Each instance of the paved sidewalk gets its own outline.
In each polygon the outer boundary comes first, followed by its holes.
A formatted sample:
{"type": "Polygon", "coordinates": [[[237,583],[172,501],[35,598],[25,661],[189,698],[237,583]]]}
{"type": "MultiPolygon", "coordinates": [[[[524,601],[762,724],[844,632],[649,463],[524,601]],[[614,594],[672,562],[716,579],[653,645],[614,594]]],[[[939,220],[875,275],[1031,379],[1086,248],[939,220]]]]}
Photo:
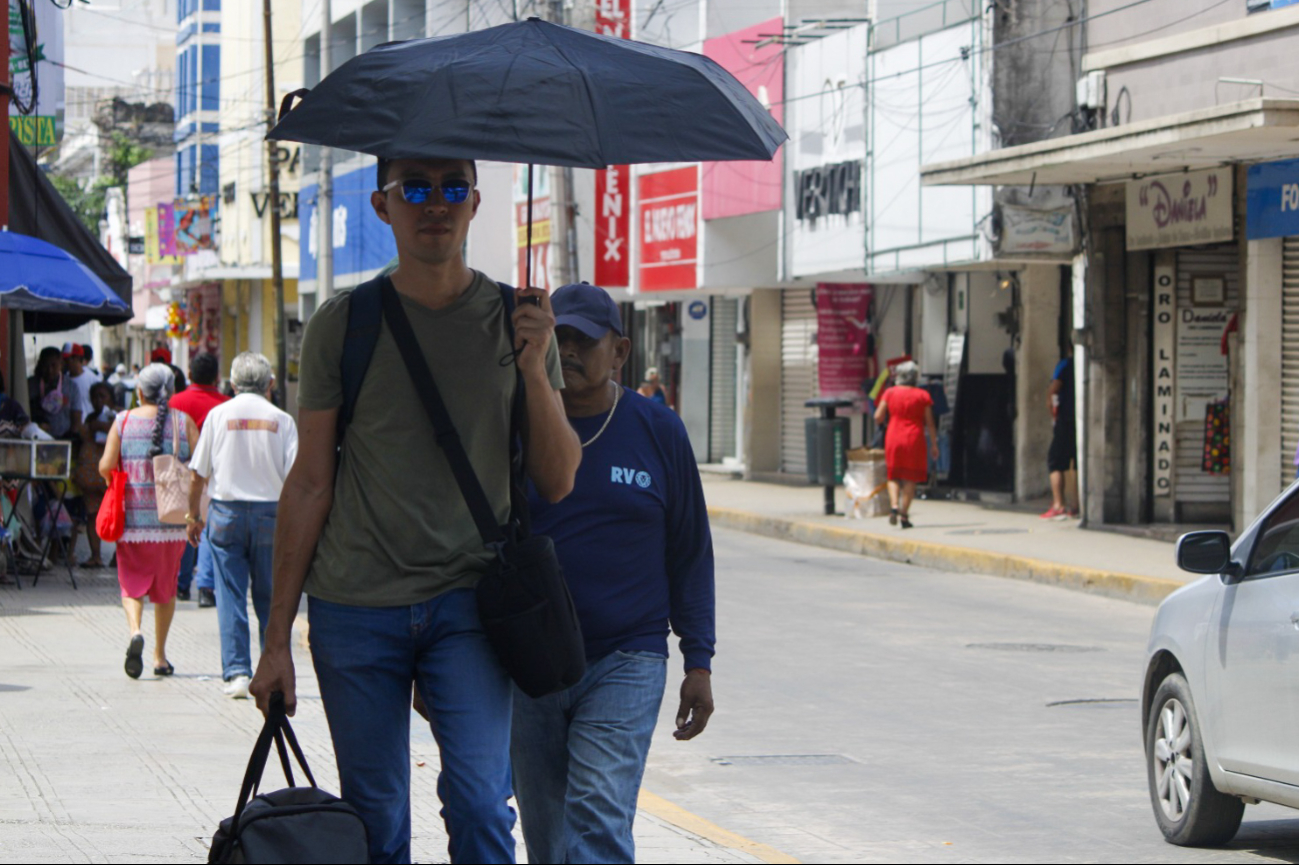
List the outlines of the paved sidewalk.
{"type": "MultiPolygon", "coordinates": [[[[128,636],[113,571],[79,572],[80,591],[72,590],[65,574],[47,573],[36,588],[0,588],[0,862],[203,862],[216,824],[232,812],[245,766],[262,719],[250,701],[231,701],[221,693],[216,611],[180,601],[167,650],[177,674],[168,680],[152,677],[152,611],[145,612],[146,672],[138,682],[128,679],[121,668],[128,636]]],[[[643,803],[636,827],[640,861],[739,863],[797,861],[703,821],[651,793],[643,803]]],[[[412,724],[414,861],[445,862],[448,858],[436,793],[437,749],[426,724],[412,724]]],[[[319,784],[337,793],[338,783],[327,729],[308,654],[296,645],[300,703],[294,725],[319,784]]],[[[268,769],[265,787],[282,787],[278,766],[268,769]]]]}
{"type": "MultiPolygon", "coordinates": [[[[741,481],[718,475],[704,475],[704,489],[712,521],[717,525],[885,559],[943,569],[1033,580],[1153,604],[1193,577],[1175,567],[1174,546],[1164,541],[1079,528],[1077,520],[1046,521],[1033,514],[967,502],[917,500],[910,511],[915,528],[907,530],[889,525],[886,517],[849,518],[825,515],[822,488],[741,481]]],[[[840,489],[836,502],[838,510],[845,510],[846,499],[840,489]]]]}

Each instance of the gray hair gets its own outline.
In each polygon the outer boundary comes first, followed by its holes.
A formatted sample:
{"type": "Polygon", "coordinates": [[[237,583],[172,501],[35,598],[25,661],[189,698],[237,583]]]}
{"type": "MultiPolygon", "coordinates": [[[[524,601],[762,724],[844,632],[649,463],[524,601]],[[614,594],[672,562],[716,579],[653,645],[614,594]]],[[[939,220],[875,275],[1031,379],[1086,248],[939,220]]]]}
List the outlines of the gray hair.
{"type": "Polygon", "coordinates": [[[270,362],[263,354],[255,352],[243,352],[234,359],[231,369],[231,385],[236,393],[255,393],[264,395],[271,383],[273,375],[270,362]]]}
{"type": "Polygon", "coordinates": [[[894,370],[895,384],[905,386],[917,386],[920,374],[920,370],[917,364],[912,361],[907,361],[898,365],[894,370]]]}
{"type": "Polygon", "coordinates": [[[151,363],[137,375],[137,391],[142,401],[156,404],[158,409],[152,433],[152,440],[149,456],[157,456],[164,452],[163,440],[168,411],[168,403],[175,390],[175,380],[173,371],[170,366],[162,363],[151,363]]]}

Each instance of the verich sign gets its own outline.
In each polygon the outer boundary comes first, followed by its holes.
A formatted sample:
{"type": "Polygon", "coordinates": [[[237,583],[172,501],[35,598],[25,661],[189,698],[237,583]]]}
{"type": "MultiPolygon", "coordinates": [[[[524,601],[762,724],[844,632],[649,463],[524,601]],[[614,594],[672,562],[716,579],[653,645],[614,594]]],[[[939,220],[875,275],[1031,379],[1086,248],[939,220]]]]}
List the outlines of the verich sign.
{"type": "Polygon", "coordinates": [[[1251,240],[1299,235],[1299,159],[1253,165],[1248,169],[1246,235],[1251,240]]]}
{"type": "Polygon", "coordinates": [[[1135,250],[1229,242],[1234,238],[1233,213],[1233,182],[1230,168],[1165,175],[1128,182],[1126,191],[1127,249],[1135,250]]]}

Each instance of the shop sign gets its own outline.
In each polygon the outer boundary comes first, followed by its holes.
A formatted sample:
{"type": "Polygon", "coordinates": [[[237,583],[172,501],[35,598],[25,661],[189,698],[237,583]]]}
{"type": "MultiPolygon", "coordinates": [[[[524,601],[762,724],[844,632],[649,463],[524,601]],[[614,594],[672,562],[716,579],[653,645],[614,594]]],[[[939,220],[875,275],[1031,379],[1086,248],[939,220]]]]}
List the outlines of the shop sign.
{"type": "MultiPolygon", "coordinates": [[[[370,166],[335,175],[333,191],[333,224],[332,253],[335,279],[342,279],[357,273],[367,277],[388,264],[397,253],[391,229],[375,215],[371,202],[375,181],[374,167],[370,166]]],[[[318,187],[310,183],[298,192],[299,207],[298,214],[305,235],[299,245],[299,281],[312,282],[317,279],[317,264],[320,247],[319,228],[316,222],[318,187]]]]}
{"type": "Polygon", "coordinates": [[[1127,182],[1126,194],[1127,248],[1131,250],[1162,248],[1228,242],[1234,238],[1233,215],[1233,182],[1231,169],[1215,169],[1203,171],[1166,175],[1127,182]]]}
{"type": "Polygon", "coordinates": [[[861,211],[861,196],[862,160],[852,160],[795,172],[796,219],[801,220],[813,220],[826,215],[846,215],[861,211]]]}
{"type": "Polygon", "coordinates": [[[998,250],[1000,254],[1047,254],[1072,255],[1076,247],[1074,224],[1074,208],[1070,206],[1048,209],[1033,208],[1004,204],[1001,208],[1001,238],[998,250]]]}
{"type": "Polygon", "coordinates": [[[1234,311],[1226,308],[1183,307],[1179,309],[1176,350],[1176,385],[1177,421],[1204,422],[1207,405],[1228,396],[1230,385],[1228,362],[1221,349],[1223,335],[1234,311]]]}
{"type": "MultiPolygon", "coordinates": [[[[297,219],[299,208],[299,194],[295,192],[280,192],[279,197],[279,212],[282,219],[297,219]]],[[[270,199],[270,194],[267,190],[263,192],[250,192],[249,195],[253,205],[255,213],[258,218],[268,218],[268,206],[270,199]]]]}
{"type": "Polygon", "coordinates": [[[552,238],[552,201],[550,195],[550,167],[541,167],[533,177],[531,224],[531,244],[528,235],[529,218],[528,197],[528,176],[534,166],[518,166],[515,170],[514,196],[517,260],[516,284],[521,285],[528,279],[528,252],[531,247],[531,285],[550,291],[552,287],[550,268],[550,254],[552,238]]]}
{"type": "MultiPolygon", "coordinates": [[[[762,36],[783,31],[784,18],[777,17],[744,29],[706,40],[702,52],[729,72],[783,125],[784,117],[785,46],[762,36]]],[[[770,160],[705,163],[703,170],[702,209],[705,220],[738,216],[778,210],[782,204],[783,148],[770,160]]]]}
{"type": "Polygon", "coordinates": [[[191,255],[201,250],[215,250],[212,213],[214,202],[204,197],[196,202],[187,202],[177,201],[172,207],[174,218],[174,234],[175,252],[179,255],[191,255]]]}
{"type": "Polygon", "coordinates": [[[616,38],[631,39],[631,0],[595,0],[595,32],[616,38]]]}
{"type": "Polygon", "coordinates": [[[874,289],[868,284],[818,283],[816,293],[819,392],[823,396],[862,399],[864,382],[874,377],[875,365],[869,315],[874,289]]]}
{"type": "Polygon", "coordinates": [[[1172,493],[1175,447],[1175,396],[1174,392],[1176,369],[1175,343],[1177,326],[1175,270],[1171,263],[1157,263],[1154,269],[1154,314],[1152,344],[1154,359],[1154,394],[1152,424],[1154,497],[1169,497],[1172,493]]]}
{"type": "Polygon", "coordinates": [[[1253,165],[1248,170],[1246,199],[1247,205],[1246,232],[1249,240],[1299,235],[1299,159],[1253,165]]]}
{"type": "Polygon", "coordinates": [[[696,165],[662,172],[641,175],[638,179],[640,241],[639,278],[640,290],[647,291],[693,289],[698,287],[698,172],[696,165]]]}
{"type": "Polygon", "coordinates": [[[596,258],[595,263],[595,283],[603,287],[628,287],[630,283],[630,257],[631,253],[630,232],[630,166],[622,165],[595,172],[595,197],[597,212],[595,227],[596,258]]]}
{"type": "Polygon", "coordinates": [[[189,344],[190,356],[203,352],[211,354],[220,360],[222,287],[220,283],[208,283],[191,289],[188,294],[187,305],[190,326],[189,333],[189,344]]]}
{"type": "Polygon", "coordinates": [[[63,136],[65,55],[63,21],[61,10],[68,7],[44,2],[30,4],[34,13],[35,68],[31,64],[26,49],[26,40],[17,0],[9,0],[9,74],[13,95],[9,103],[10,129],[26,147],[55,146],[63,136]],[[31,114],[23,115],[18,109],[18,100],[27,106],[31,101],[34,93],[37,101],[31,114]]]}

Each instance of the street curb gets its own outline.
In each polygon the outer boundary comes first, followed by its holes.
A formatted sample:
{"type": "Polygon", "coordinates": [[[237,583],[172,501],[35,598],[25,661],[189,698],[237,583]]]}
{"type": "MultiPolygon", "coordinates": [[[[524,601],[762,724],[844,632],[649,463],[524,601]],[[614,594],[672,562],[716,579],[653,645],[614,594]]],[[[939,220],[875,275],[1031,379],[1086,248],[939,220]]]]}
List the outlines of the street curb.
{"type": "Polygon", "coordinates": [[[1177,581],[1056,563],[1025,557],[926,541],[912,540],[786,518],[765,516],[723,507],[708,507],[708,514],[713,525],[764,536],[892,561],[942,570],[1024,580],[1131,601],[1154,605],[1185,584],[1177,581]]]}

